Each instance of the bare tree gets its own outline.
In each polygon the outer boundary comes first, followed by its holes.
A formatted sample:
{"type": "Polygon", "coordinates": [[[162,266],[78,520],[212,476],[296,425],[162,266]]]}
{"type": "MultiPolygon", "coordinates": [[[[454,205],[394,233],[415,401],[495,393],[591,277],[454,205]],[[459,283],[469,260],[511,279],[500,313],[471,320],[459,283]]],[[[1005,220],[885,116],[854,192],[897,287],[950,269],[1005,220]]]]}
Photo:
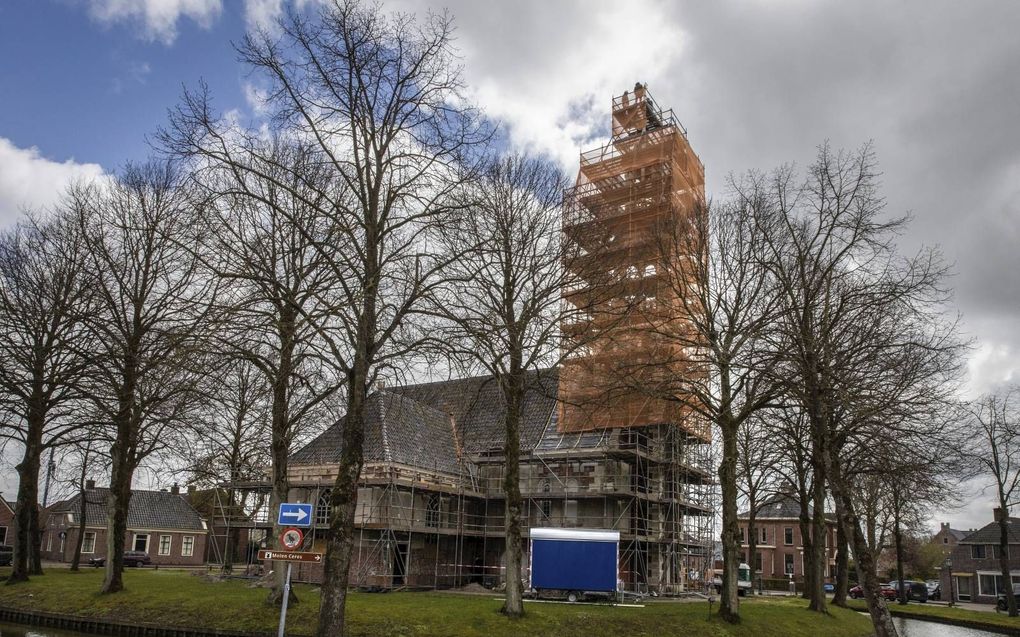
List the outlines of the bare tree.
{"type": "Polygon", "coordinates": [[[569,349],[561,337],[561,325],[585,314],[587,309],[563,301],[562,294],[578,275],[569,267],[576,258],[567,242],[560,242],[561,204],[565,181],[562,172],[550,162],[515,154],[491,162],[470,194],[473,212],[446,235],[447,250],[461,256],[450,264],[451,282],[445,294],[437,297],[434,312],[447,322],[443,333],[445,348],[458,364],[490,374],[498,385],[504,408],[504,472],[506,559],[506,598],[501,612],[512,617],[523,616],[521,515],[522,503],[519,480],[520,428],[526,394],[530,391],[542,391],[542,375],[569,349]]]}
{"type": "MultiPolygon", "coordinates": [[[[237,489],[237,485],[264,479],[263,468],[269,464],[270,455],[265,442],[270,439],[271,402],[269,383],[257,367],[245,359],[235,359],[228,356],[207,377],[208,386],[202,390],[204,407],[189,429],[191,433],[184,438],[182,452],[190,461],[186,467],[190,482],[214,490],[220,490],[224,500],[213,514],[213,525],[217,523],[217,512],[223,512],[224,523],[230,519],[226,516],[249,508],[251,491],[237,489]]],[[[228,529],[222,549],[224,572],[231,572],[240,539],[240,527],[235,525],[228,529]]]]}
{"type": "MultiPolygon", "coordinates": [[[[329,313],[316,323],[316,333],[329,351],[328,363],[342,377],[348,407],[342,422],[342,453],[337,478],[331,491],[330,518],[318,635],[343,633],[358,478],[363,464],[364,421],[368,391],[379,374],[396,374],[405,358],[426,339],[413,320],[426,297],[441,283],[446,261],[431,248],[430,241],[463,205],[457,194],[476,163],[475,150],[489,139],[488,126],[462,96],[462,80],[453,49],[451,19],[445,15],[429,15],[420,23],[408,15],[386,15],[379,7],[338,0],[324,5],[312,20],[293,10],[279,22],[279,38],[266,32],[250,33],[238,48],[241,59],[269,82],[267,105],[280,132],[310,145],[316,163],[329,177],[318,201],[303,198],[328,224],[321,235],[308,235],[333,277],[333,288],[323,298],[329,313]]],[[[173,119],[175,147],[203,155],[239,171],[249,170],[211,115],[207,94],[190,94],[173,119]]],[[[289,181],[261,172],[282,189],[294,193],[289,181]]]]}
{"type": "Polygon", "coordinates": [[[738,484],[738,433],[741,425],[775,399],[773,377],[765,372],[768,368],[765,333],[774,319],[775,295],[769,271],[764,266],[767,245],[756,220],[769,204],[763,180],[753,175],[737,190],[734,200],[726,205],[709,207],[702,204],[683,217],[671,220],[656,230],[656,281],[678,298],[678,304],[658,304],[639,310],[649,323],[651,332],[669,345],[663,361],[621,361],[618,372],[647,394],[676,402],[684,411],[717,426],[722,440],[722,458],[719,469],[722,500],[723,577],[719,614],[729,622],[739,622],[737,579],[740,543],[737,516],[738,484]],[[640,373],[647,367],[685,369],[685,373],[648,375],[640,373]]]}
{"type": "MultiPolygon", "coordinates": [[[[331,314],[327,300],[340,283],[315,244],[330,238],[329,220],[319,210],[329,204],[330,185],[309,146],[276,137],[268,140],[220,131],[211,120],[178,120],[175,136],[164,134],[167,144],[195,162],[195,185],[205,193],[206,213],[199,222],[205,238],[196,252],[207,272],[221,283],[213,308],[217,329],[206,346],[227,356],[225,371],[233,380],[228,384],[237,392],[216,402],[233,413],[232,435],[225,439],[219,436],[220,450],[236,461],[253,450],[246,430],[257,422],[247,419],[263,386],[268,392],[271,482],[270,511],[289,499],[288,458],[296,442],[334,422],[328,408],[340,393],[342,379],[336,376],[319,334],[331,314]],[[197,126],[206,131],[205,144],[194,143],[197,126]]],[[[269,602],[282,602],[285,569],[273,569],[269,602]]],[[[224,479],[239,480],[236,463],[224,479]]],[[[280,533],[275,531],[269,541],[273,543],[280,533]]],[[[290,603],[298,602],[292,590],[290,603]]]]}
{"type": "Polygon", "coordinates": [[[121,590],[127,514],[134,474],[142,462],[165,447],[167,437],[185,420],[201,370],[196,367],[200,331],[209,308],[210,282],[202,279],[198,260],[187,246],[193,242],[199,205],[178,172],[168,163],[151,162],[143,165],[130,165],[111,182],[74,189],[73,204],[86,247],[99,309],[89,317],[88,326],[98,346],[90,361],[92,373],[89,394],[101,418],[110,425],[111,434],[106,575],[101,590],[106,594],[121,590]]]}
{"type": "Polygon", "coordinates": [[[763,504],[770,495],[778,491],[783,474],[780,469],[784,450],[776,433],[773,420],[768,417],[768,411],[762,411],[740,424],[737,435],[737,486],[740,496],[747,504],[748,561],[752,575],[752,586],[756,579],[755,575],[758,571],[757,560],[757,550],[758,540],[756,518],[763,504]]]}
{"type": "Polygon", "coordinates": [[[909,260],[897,256],[893,239],[908,221],[904,218],[884,218],[873,153],[868,145],[856,153],[835,153],[823,145],[803,184],[795,186],[790,169],[778,170],[773,179],[775,214],[765,231],[772,254],[769,266],[783,290],[778,368],[787,381],[785,389],[803,411],[809,432],[811,467],[814,475],[812,525],[815,557],[810,595],[812,610],[825,611],[823,583],[826,485],[839,505],[839,519],[854,547],[854,555],[875,629],[880,636],[896,634],[873,572],[875,555],[860,526],[854,500],[855,480],[869,469],[848,462],[849,457],[862,461],[867,450],[883,449],[890,457],[923,449],[923,439],[940,440],[945,436],[944,421],[919,427],[952,396],[959,373],[956,323],[941,318],[948,295],[944,282],[947,272],[936,250],[923,250],[909,260]]]}
{"type": "Polygon", "coordinates": [[[69,442],[82,425],[71,413],[75,400],[80,397],[79,386],[86,363],[79,351],[87,339],[83,332],[82,318],[90,302],[91,286],[84,268],[81,238],[67,216],[59,212],[49,217],[27,217],[0,238],[0,330],[5,335],[0,341],[0,402],[7,415],[6,424],[0,427],[0,436],[21,444],[23,454],[17,466],[19,486],[15,509],[15,547],[13,568],[8,583],[26,581],[30,573],[41,575],[38,491],[41,457],[45,450],[69,442]]]}
{"type": "Polygon", "coordinates": [[[1018,614],[1017,601],[1011,586],[1009,558],[1010,508],[1020,494],[1020,413],[1016,405],[1016,389],[1011,389],[1001,394],[990,394],[982,397],[971,404],[968,425],[973,437],[967,448],[967,455],[975,465],[980,467],[982,475],[991,479],[998,505],[995,517],[1000,532],[998,553],[1008,607],[1009,616],[1014,617],[1018,614]]]}

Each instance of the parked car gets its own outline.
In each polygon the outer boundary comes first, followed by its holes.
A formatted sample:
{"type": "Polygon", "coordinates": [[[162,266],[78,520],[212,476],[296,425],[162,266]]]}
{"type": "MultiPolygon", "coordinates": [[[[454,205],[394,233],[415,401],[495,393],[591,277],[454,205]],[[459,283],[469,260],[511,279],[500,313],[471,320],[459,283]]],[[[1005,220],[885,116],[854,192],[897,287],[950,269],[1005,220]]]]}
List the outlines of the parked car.
{"type": "Polygon", "coordinates": [[[5,545],[0,545],[0,566],[8,566],[12,564],[13,560],[13,547],[5,545]]]}
{"type": "Polygon", "coordinates": [[[941,588],[939,580],[927,580],[926,584],[928,591],[928,599],[937,601],[941,599],[941,588]]]}
{"type": "MultiPolygon", "coordinates": [[[[1005,611],[1008,607],[1008,603],[1004,592],[997,595],[996,608],[1000,611],[1005,611]]],[[[1014,596],[1018,598],[1018,603],[1020,603],[1020,583],[1013,583],[1013,590],[1014,596]]]]}
{"type": "MultiPolygon", "coordinates": [[[[887,584],[880,584],[880,593],[886,600],[895,600],[897,597],[897,591],[887,584]]],[[[859,599],[863,597],[863,590],[861,585],[856,585],[848,591],[849,596],[854,599],[859,599]]]]}
{"type": "MultiPolygon", "coordinates": [[[[150,556],[145,552],[141,551],[128,550],[124,552],[123,557],[125,567],[139,567],[151,564],[150,556]]],[[[94,557],[89,560],[89,564],[97,568],[105,566],[106,557],[94,557]]]]}
{"type": "Polygon", "coordinates": [[[899,596],[900,585],[902,585],[906,591],[908,601],[911,600],[926,603],[928,600],[928,589],[926,583],[921,581],[891,581],[887,585],[897,593],[893,596],[898,600],[899,596]]]}

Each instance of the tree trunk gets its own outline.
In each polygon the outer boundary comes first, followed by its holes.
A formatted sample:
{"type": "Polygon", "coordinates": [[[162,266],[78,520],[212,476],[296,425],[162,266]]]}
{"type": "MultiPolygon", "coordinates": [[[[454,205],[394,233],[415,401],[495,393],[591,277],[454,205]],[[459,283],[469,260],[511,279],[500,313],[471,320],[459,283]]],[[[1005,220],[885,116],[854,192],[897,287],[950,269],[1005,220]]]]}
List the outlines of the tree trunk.
{"type": "Polygon", "coordinates": [[[837,519],[836,532],[836,567],[833,605],[846,608],[849,585],[849,557],[848,534],[843,521],[842,502],[837,499],[835,506],[837,519]]]}
{"type": "Polygon", "coordinates": [[[100,591],[105,594],[114,593],[123,590],[123,577],[125,542],[127,531],[127,515],[130,502],[133,469],[127,455],[126,444],[122,444],[118,432],[118,440],[114,445],[111,452],[112,465],[111,482],[107,503],[107,545],[104,582],[100,591]]]}
{"type": "Polygon", "coordinates": [[[1000,508],[998,524],[1000,533],[999,542],[999,560],[1007,604],[1008,613],[1010,617],[1016,617],[1018,614],[1017,601],[1013,591],[1010,569],[1008,549],[1009,539],[1009,522],[1008,509],[1004,499],[1000,499],[1000,508]]]}
{"type": "Polygon", "coordinates": [[[748,543],[749,549],[747,559],[750,567],[752,587],[752,593],[754,588],[754,584],[756,580],[755,574],[757,573],[757,543],[756,510],[757,506],[753,501],[749,501],[749,510],[748,525],[747,529],[748,533],[748,543]]]}
{"type": "Polygon", "coordinates": [[[345,634],[345,608],[351,558],[354,541],[354,518],[356,505],[358,481],[363,463],[364,413],[366,409],[368,369],[367,360],[355,361],[355,376],[350,384],[350,394],[347,413],[344,418],[342,450],[338,475],[331,493],[330,527],[326,550],[324,574],[317,631],[317,637],[333,637],[345,634]]]}
{"type": "Polygon", "coordinates": [[[83,467],[80,479],[79,490],[80,507],[79,511],[78,532],[74,553],[72,559],[70,570],[75,571],[79,570],[85,531],[86,530],[87,492],[85,478],[86,474],[87,460],[83,462],[83,467]]]}
{"type": "MultiPolygon", "coordinates": [[[[270,514],[273,518],[273,531],[271,537],[267,538],[267,546],[274,549],[282,528],[277,524],[279,505],[287,501],[289,494],[289,479],[288,472],[290,427],[289,393],[293,369],[296,311],[288,306],[280,310],[279,327],[278,331],[280,359],[276,375],[273,379],[272,394],[271,452],[272,458],[272,488],[269,505],[270,514]]],[[[286,567],[284,562],[273,562],[272,566],[271,584],[266,603],[274,605],[282,605],[286,578],[286,567]]],[[[292,586],[288,600],[288,606],[299,602],[292,586]]]]}
{"type": "Polygon", "coordinates": [[[522,547],[520,515],[521,517],[522,501],[519,479],[519,458],[520,446],[519,433],[521,406],[523,402],[524,384],[518,361],[520,357],[519,353],[515,353],[511,364],[512,370],[504,384],[506,406],[504,456],[504,476],[503,487],[505,498],[506,583],[505,592],[505,601],[501,612],[505,615],[516,618],[523,616],[523,587],[521,579],[522,547]]]}
{"type": "Polygon", "coordinates": [[[41,559],[42,536],[43,532],[40,519],[41,511],[39,506],[33,506],[30,510],[31,539],[29,557],[29,574],[38,576],[43,574],[41,559]]]}
{"type": "Polygon", "coordinates": [[[814,542],[812,536],[812,521],[808,513],[810,509],[810,496],[806,485],[802,485],[798,492],[798,497],[800,505],[800,514],[798,520],[803,550],[803,571],[804,585],[802,596],[806,599],[810,598],[810,593],[814,572],[814,542]]]}
{"type": "Polygon", "coordinates": [[[894,487],[893,500],[894,498],[894,537],[897,581],[898,603],[905,606],[908,602],[907,588],[904,581],[902,530],[900,520],[900,508],[899,493],[896,487],[894,487]]]}
{"type": "Polygon", "coordinates": [[[40,445],[34,440],[30,439],[26,444],[24,456],[21,462],[16,467],[19,478],[18,493],[15,506],[15,537],[13,561],[13,569],[7,580],[7,584],[28,581],[30,573],[33,538],[33,514],[37,509],[38,495],[38,486],[41,452],[40,445]]]}
{"type": "Polygon", "coordinates": [[[737,435],[736,428],[728,418],[720,417],[720,427],[723,439],[723,455],[719,470],[722,498],[722,530],[723,560],[722,587],[718,614],[727,622],[736,623],[740,622],[738,593],[739,527],[737,517],[737,435]]]}
{"type": "Polygon", "coordinates": [[[897,633],[884,598],[881,594],[880,584],[875,570],[876,566],[874,555],[861,528],[849,494],[849,488],[842,480],[842,474],[837,464],[829,457],[829,476],[833,498],[843,501],[837,509],[842,517],[837,521],[849,531],[853,543],[856,566],[863,594],[875,632],[875,637],[897,637],[897,633]]]}
{"type": "Polygon", "coordinates": [[[812,518],[811,531],[812,539],[810,569],[810,578],[805,578],[805,589],[808,595],[809,603],[809,609],[821,613],[827,612],[827,603],[824,590],[824,574],[828,559],[826,547],[827,526],[825,517],[824,442],[818,440],[815,451],[818,455],[817,461],[813,461],[814,474],[812,485],[812,518]]]}

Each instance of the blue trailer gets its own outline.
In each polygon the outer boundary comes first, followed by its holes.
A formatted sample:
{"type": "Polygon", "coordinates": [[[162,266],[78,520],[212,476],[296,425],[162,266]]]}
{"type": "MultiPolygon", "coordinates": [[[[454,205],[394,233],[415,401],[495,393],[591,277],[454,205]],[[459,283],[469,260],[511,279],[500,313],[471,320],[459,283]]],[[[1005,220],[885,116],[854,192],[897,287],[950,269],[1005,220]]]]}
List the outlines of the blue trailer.
{"type": "Polygon", "coordinates": [[[532,528],[530,534],[530,588],[540,595],[544,591],[561,591],[569,601],[577,601],[591,595],[610,598],[616,594],[618,577],[620,533],[616,531],[551,528],[532,528]]]}

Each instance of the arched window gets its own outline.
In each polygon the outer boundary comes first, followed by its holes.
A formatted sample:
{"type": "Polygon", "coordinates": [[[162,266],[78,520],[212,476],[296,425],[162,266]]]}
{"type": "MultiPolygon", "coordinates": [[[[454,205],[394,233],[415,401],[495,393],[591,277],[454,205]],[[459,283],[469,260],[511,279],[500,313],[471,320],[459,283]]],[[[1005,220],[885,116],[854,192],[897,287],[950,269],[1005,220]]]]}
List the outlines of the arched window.
{"type": "Polygon", "coordinates": [[[320,494],[315,511],[315,525],[329,525],[330,509],[331,490],[327,489],[320,494]]]}
{"type": "Polygon", "coordinates": [[[440,517],[441,507],[439,495],[432,494],[428,496],[426,503],[425,516],[425,523],[427,527],[432,527],[437,528],[440,524],[440,517]]]}
{"type": "Polygon", "coordinates": [[[547,479],[542,481],[541,486],[541,491],[544,493],[549,493],[551,490],[551,486],[550,481],[547,479]]]}

